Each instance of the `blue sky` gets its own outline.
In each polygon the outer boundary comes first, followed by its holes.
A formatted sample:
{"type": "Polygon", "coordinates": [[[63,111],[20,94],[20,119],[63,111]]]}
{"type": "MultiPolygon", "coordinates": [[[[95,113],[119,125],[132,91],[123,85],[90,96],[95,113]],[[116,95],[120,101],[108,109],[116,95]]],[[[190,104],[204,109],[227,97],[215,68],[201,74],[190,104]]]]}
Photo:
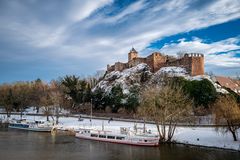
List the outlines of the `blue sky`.
{"type": "Polygon", "coordinates": [[[240,0],[167,0],[140,0],[136,1],[116,0],[53,0],[49,1],[45,0],[0,0],[0,83],[17,81],[22,80],[33,80],[39,78],[48,81],[69,74],[75,74],[81,76],[93,75],[98,70],[106,69],[106,64],[112,64],[116,61],[127,62],[127,54],[132,46],[139,51],[140,55],[145,56],[149,54],[153,51],[157,51],[171,55],[176,55],[180,52],[199,52],[205,54],[205,71],[212,72],[218,75],[233,76],[240,73],[240,0]]]}

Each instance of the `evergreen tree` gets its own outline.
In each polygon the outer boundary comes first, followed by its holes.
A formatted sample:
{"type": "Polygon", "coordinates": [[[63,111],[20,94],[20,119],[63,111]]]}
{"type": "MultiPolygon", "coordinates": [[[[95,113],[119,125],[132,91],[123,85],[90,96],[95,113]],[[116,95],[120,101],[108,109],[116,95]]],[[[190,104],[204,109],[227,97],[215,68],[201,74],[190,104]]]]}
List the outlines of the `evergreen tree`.
{"type": "Polygon", "coordinates": [[[187,80],[182,77],[175,77],[170,80],[170,84],[183,88],[183,91],[193,99],[195,107],[202,106],[203,106],[206,108],[216,100],[217,94],[216,90],[212,83],[208,80],[207,79],[197,80],[192,80],[194,81],[187,80]]]}
{"type": "Polygon", "coordinates": [[[66,75],[68,76],[65,76],[62,80],[61,78],[61,83],[64,87],[64,93],[69,96],[69,97],[72,101],[72,108],[75,108],[76,104],[79,104],[80,103],[79,96],[79,83],[80,79],[74,75],[70,76],[66,75]]]}
{"type": "Polygon", "coordinates": [[[123,100],[125,97],[123,93],[122,89],[120,85],[115,85],[117,86],[112,87],[111,91],[109,95],[109,103],[112,108],[113,113],[114,112],[117,112],[119,108],[123,106],[123,100]]]}
{"type": "Polygon", "coordinates": [[[99,88],[98,88],[92,93],[93,103],[94,107],[97,109],[104,109],[106,106],[106,102],[105,93],[103,89],[99,88]]]}
{"type": "Polygon", "coordinates": [[[204,80],[196,81],[198,80],[191,81],[184,86],[184,90],[188,92],[186,93],[189,93],[190,97],[194,99],[194,103],[196,107],[199,106],[205,106],[203,107],[208,108],[210,103],[211,104],[216,100],[217,94],[216,90],[212,83],[208,80],[206,79],[202,79],[204,80]]]}
{"type": "Polygon", "coordinates": [[[139,86],[132,86],[131,88],[130,86],[129,92],[130,92],[128,96],[127,95],[126,105],[125,103],[126,109],[129,111],[133,111],[134,113],[139,105],[139,94],[140,90],[139,86]]]}

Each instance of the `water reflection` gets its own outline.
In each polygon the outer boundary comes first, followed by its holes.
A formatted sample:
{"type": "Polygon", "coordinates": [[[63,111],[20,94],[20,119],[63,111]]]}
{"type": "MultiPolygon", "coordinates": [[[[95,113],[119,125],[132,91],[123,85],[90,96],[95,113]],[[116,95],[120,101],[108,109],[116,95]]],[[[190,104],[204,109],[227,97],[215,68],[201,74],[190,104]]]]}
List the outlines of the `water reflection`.
{"type": "Polygon", "coordinates": [[[155,160],[235,160],[240,159],[240,152],[232,152],[219,150],[207,149],[203,149],[195,147],[187,147],[180,145],[162,145],[158,148],[159,147],[142,147],[125,145],[108,143],[78,139],[74,137],[66,136],[62,135],[58,136],[53,136],[48,133],[42,133],[22,131],[9,129],[10,130],[4,130],[0,129],[0,159],[5,159],[9,160],[14,159],[22,160],[29,159],[39,160],[43,159],[64,160],[86,160],[84,159],[93,160],[118,160],[133,159],[142,160],[146,159],[155,160]]]}

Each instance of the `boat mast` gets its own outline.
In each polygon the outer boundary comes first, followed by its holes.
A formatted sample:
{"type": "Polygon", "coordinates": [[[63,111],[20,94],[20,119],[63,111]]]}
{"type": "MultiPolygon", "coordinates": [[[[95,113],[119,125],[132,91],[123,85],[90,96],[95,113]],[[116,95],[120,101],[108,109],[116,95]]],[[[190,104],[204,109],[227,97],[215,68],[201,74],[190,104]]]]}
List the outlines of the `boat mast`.
{"type": "Polygon", "coordinates": [[[102,131],[104,131],[104,121],[102,121],[102,131]]]}
{"type": "Polygon", "coordinates": [[[91,127],[92,125],[92,97],[91,99],[91,110],[90,117],[91,127]]]}
{"type": "Polygon", "coordinates": [[[144,134],[146,130],[145,123],[145,118],[144,120],[144,124],[143,128],[143,132],[144,134]]]}

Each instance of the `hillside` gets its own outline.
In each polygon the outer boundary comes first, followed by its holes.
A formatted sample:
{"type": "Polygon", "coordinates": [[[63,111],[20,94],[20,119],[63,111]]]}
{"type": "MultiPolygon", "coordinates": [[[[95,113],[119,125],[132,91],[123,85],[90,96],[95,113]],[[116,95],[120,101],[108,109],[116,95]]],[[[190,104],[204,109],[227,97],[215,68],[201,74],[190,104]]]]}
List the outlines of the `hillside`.
{"type": "Polygon", "coordinates": [[[166,74],[169,77],[182,77],[186,79],[187,80],[199,80],[206,79],[210,81],[214,86],[215,87],[217,92],[226,93],[228,92],[224,89],[214,81],[211,77],[207,75],[197,76],[191,76],[186,72],[185,68],[177,67],[163,67],[158,71],[154,73],[150,72],[150,67],[146,64],[145,63],[141,63],[141,64],[131,68],[123,70],[122,72],[118,71],[113,71],[109,73],[107,73],[103,79],[93,88],[93,92],[97,89],[99,88],[103,90],[106,94],[110,92],[113,86],[115,86],[119,85],[122,89],[124,94],[129,94],[129,88],[133,86],[137,86],[141,87],[148,86],[154,84],[162,85],[163,78],[166,74]]]}

